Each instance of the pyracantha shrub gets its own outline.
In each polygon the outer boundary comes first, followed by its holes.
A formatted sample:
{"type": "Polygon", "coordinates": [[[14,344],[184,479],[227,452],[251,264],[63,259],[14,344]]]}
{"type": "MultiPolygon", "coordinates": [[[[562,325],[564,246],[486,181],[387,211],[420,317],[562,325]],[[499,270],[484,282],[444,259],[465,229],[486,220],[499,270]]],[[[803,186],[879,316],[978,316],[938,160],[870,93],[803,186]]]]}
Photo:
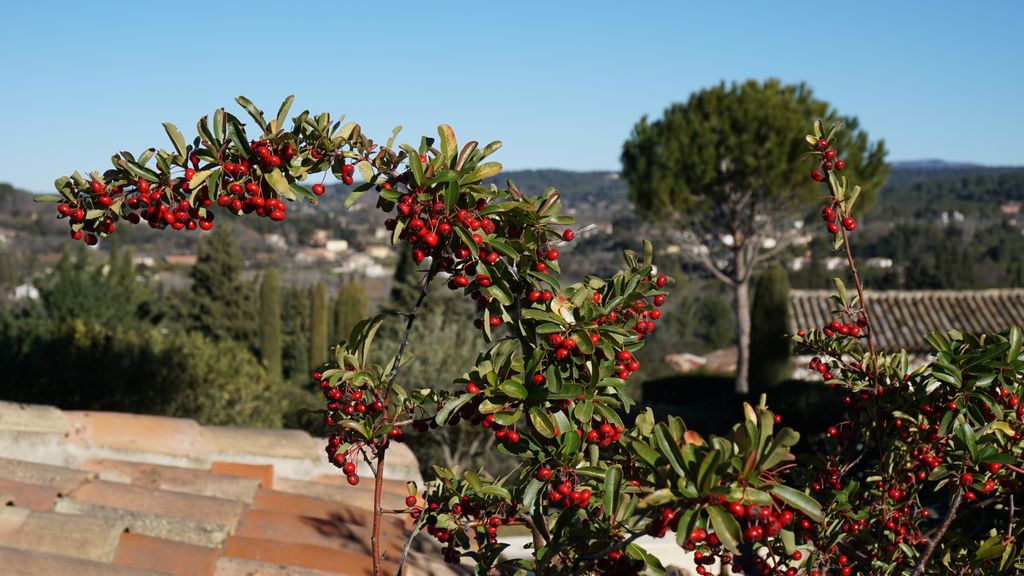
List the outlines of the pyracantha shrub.
{"type": "Polygon", "coordinates": [[[221,109],[197,122],[198,136],[188,143],[173,125],[164,124],[174,149],[116,154],[111,170],[57,179],[58,216],[68,220],[73,238],[94,244],[124,221],[177,230],[213,227],[213,203],[230,213],[284,219],[289,200],[318,201],[327,172],[354,187],[346,206],[372,190],[390,238],[422,267],[422,278],[397,353],[384,364],[375,363],[372,343],[382,317],[362,321],[311,376],[324,393],[325,455],[353,485],[359,483],[358,463],[364,461],[374,470],[375,500],[372,546],[375,574],[382,574],[380,524],[383,513],[409,514],[421,531],[439,543],[448,562],[472,562],[477,573],[530,571],[536,574],[664,574],[660,561],[636,543],[641,536],[673,537],[692,554],[699,575],[709,574],[723,563],[749,574],[1019,574],[1021,529],[1015,502],[1021,498],[1021,332],[976,336],[957,332],[928,336],[937,353],[928,364],[911,371],[906,353],[883,355],[875,350],[869,309],[847,240],[858,225],[851,214],[860,190],[839,174],[845,165],[833,145],[836,125],[827,133],[819,121],[807,138],[816,167],[809,175],[829,188],[821,214],[837,248],[847,255],[857,293],[836,280],[835,321],[794,336],[797,351],[815,356],[809,367],[843,398],[849,414],[823,437],[805,441],[798,461],[791,451],[801,438],[762,402],[742,405],[742,420],[724,436],[704,437],[674,417],[658,422],[648,410],[623,421],[634,405],[626,389],[648,335],[655,331],[672,280],[657,272],[649,242],[640,254],[627,251],[622,272],[565,286],[559,281],[560,250],[575,237],[555,189],[535,197],[481,182],[500,173],[501,165],[487,159],[501,144],[458,143],[450,126],[413,146],[375,143],[355,124],[303,112],[289,120],[290,97],[270,122],[250,101],[238,98],[261,134],[251,138],[242,121],[221,109]],[[489,345],[458,381],[459,393],[403,387],[401,375],[411,328],[431,289],[442,285],[475,301],[476,317],[464,320],[483,332],[489,345]],[[384,511],[379,507],[387,452],[392,443],[443,426],[479,426],[494,434],[496,448],[520,464],[505,477],[435,468],[435,479],[422,490],[411,484],[406,509],[384,511]],[[533,535],[529,559],[506,560],[500,532],[518,525],[533,535]]]}

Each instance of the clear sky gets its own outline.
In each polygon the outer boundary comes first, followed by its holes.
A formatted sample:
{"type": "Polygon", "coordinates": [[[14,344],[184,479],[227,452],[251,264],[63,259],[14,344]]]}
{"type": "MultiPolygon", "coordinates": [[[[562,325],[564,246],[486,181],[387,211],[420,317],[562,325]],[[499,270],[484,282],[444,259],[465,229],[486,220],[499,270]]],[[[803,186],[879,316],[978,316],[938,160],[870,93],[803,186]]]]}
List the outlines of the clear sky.
{"type": "Polygon", "coordinates": [[[295,110],[330,111],[360,122],[371,136],[384,140],[394,125],[403,124],[406,141],[415,142],[442,122],[451,123],[460,139],[503,140],[506,146],[496,158],[509,169],[550,167],[585,170],[618,170],[621,144],[641,115],[658,116],[667,105],[722,80],[777,77],[787,82],[805,81],[844,114],[857,115],[873,138],[886,138],[893,160],[937,158],[997,165],[1024,164],[1024,115],[1024,1],[846,2],[825,3],[674,1],[670,2],[536,1],[493,2],[399,1],[375,2],[179,2],[6,2],[0,27],[0,104],[6,128],[0,142],[0,179],[34,191],[49,191],[55,177],[76,170],[106,169],[112,152],[169,145],[159,123],[172,120],[191,138],[196,118],[244,93],[266,110],[274,110],[285,95],[296,94],[295,110]]]}

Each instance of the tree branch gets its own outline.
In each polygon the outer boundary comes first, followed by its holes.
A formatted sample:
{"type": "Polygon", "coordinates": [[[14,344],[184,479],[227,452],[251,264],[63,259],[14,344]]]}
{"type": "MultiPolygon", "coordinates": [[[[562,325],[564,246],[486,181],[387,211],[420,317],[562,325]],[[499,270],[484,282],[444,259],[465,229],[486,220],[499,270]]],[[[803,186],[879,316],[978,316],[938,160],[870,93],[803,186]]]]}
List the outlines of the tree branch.
{"type": "Polygon", "coordinates": [[[937,546],[952,523],[962,502],[963,493],[958,491],[954,497],[944,520],[938,531],[930,541],[927,548],[910,576],[922,576],[926,568],[927,564],[934,552],[937,546]]]}

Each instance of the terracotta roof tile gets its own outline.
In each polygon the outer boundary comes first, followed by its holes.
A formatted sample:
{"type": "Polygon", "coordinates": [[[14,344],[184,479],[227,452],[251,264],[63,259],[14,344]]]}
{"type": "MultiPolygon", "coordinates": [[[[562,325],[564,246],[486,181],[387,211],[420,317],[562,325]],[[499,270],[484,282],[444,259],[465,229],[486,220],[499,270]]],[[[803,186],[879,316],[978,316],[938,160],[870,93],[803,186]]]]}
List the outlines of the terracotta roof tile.
{"type": "Polygon", "coordinates": [[[69,442],[90,444],[123,450],[182,456],[190,456],[202,451],[203,445],[199,424],[191,420],[158,416],[92,411],[64,411],[71,428],[69,442]]]}
{"type": "Polygon", "coordinates": [[[49,434],[62,436],[68,433],[69,427],[67,420],[62,412],[57,408],[49,406],[5,402],[0,404],[0,429],[15,432],[27,432],[49,434]]]}
{"type": "MultiPolygon", "coordinates": [[[[286,576],[324,576],[330,574],[366,574],[370,572],[369,538],[372,521],[372,475],[362,486],[349,487],[324,459],[321,441],[299,431],[204,427],[190,420],[103,412],[61,412],[53,408],[0,402],[0,573],[4,576],[286,576]]],[[[386,548],[385,569],[391,573],[409,533],[405,517],[387,516],[381,540],[386,548]]],[[[415,457],[407,447],[398,444],[388,460],[390,478],[420,478],[415,457]]],[[[455,573],[435,556],[412,553],[405,572],[413,576],[441,576],[455,573]]],[[[404,479],[386,481],[383,506],[401,509],[407,492],[404,479]]]]}
{"type": "MultiPolygon", "coordinates": [[[[945,332],[952,329],[981,333],[1000,332],[1012,326],[1024,326],[1024,288],[958,291],[946,290],[922,291],[865,291],[865,297],[871,310],[876,346],[881,350],[891,352],[904,349],[912,353],[930,353],[931,349],[923,338],[930,332],[945,332]]],[[[799,329],[821,328],[832,320],[830,292],[823,290],[792,290],[790,298],[791,328],[794,332],[799,329]]]]}
{"type": "Polygon", "coordinates": [[[174,576],[211,576],[214,572],[219,550],[197,546],[130,533],[123,533],[113,562],[117,565],[165,572],[174,576]]]}
{"type": "Polygon", "coordinates": [[[319,455],[320,447],[307,433],[297,430],[282,430],[254,429],[220,426],[205,426],[200,430],[206,452],[213,455],[243,454],[257,456],[308,459],[319,455]]]}
{"type": "Polygon", "coordinates": [[[0,564],[4,569],[3,576],[170,576],[164,572],[154,572],[79,559],[67,556],[21,550],[0,546],[0,564]]]}
{"type": "Polygon", "coordinates": [[[103,562],[111,561],[117,548],[119,537],[125,526],[119,522],[83,516],[71,516],[50,512],[32,511],[15,507],[0,508],[0,541],[6,547],[61,555],[103,562]]]}
{"type": "Polygon", "coordinates": [[[213,474],[205,470],[108,459],[94,459],[83,463],[82,468],[97,472],[100,479],[175,492],[216,497],[220,498],[245,502],[251,502],[260,484],[259,481],[237,475],[213,474]]]}
{"type": "MultiPolygon", "coordinates": [[[[341,549],[333,549],[315,545],[286,542],[239,536],[229,536],[224,549],[224,556],[275,564],[284,564],[328,572],[341,573],[353,576],[368,575],[372,573],[372,562],[368,555],[341,549]]],[[[391,565],[389,569],[394,570],[395,566],[391,565]]]]}
{"type": "Polygon", "coordinates": [[[244,503],[225,499],[171,492],[155,489],[98,480],[95,480],[82,485],[70,494],[69,498],[78,501],[116,508],[178,518],[185,518],[233,527],[245,506],[244,503]]]}
{"type": "MultiPolygon", "coordinates": [[[[352,497],[346,502],[343,498],[329,499],[277,490],[259,490],[256,495],[253,504],[253,509],[292,513],[313,518],[327,519],[340,518],[346,523],[364,526],[372,526],[372,515],[370,511],[372,507],[372,499],[369,505],[356,505],[357,499],[352,497]]],[[[385,523],[398,528],[405,524],[395,517],[386,517],[385,523]]]]}
{"type": "Polygon", "coordinates": [[[297,567],[285,564],[274,564],[238,558],[222,557],[217,562],[215,576],[335,576],[337,572],[327,572],[297,567]]]}
{"type": "Polygon", "coordinates": [[[52,510],[60,491],[58,489],[43,485],[27,483],[4,479],[0,479],[0,506],[17,506],[23,508],[42,511],[52,510]]]}
{"type": "Polygon", "coordinates": [[[273,484],[274,470],[273,465],[267,465],[247,464],[218,461],[214,461],[211,465],[211,472],[218,474],[237,477],[253,479],[258,480],[260,488],[273,489],[273,484]]]}
{"type": "MultiPolygon", "coordinates": [[[[368,487],[329,484],[320,482],[310,482],[283,478],[279,478],[275,484],[278,489],[287,492],[305,495],[345,504],[366,510],[372,510],[372,485],[368,487]]],[[[383,493],[382,504],[384,508],[398,508],[404,506],[405,495],[390,491],[383,493]]]]}
{"type": "Polygon", "coordinates": [[[231,529],[226,525],[183,518],[165,516],[158,514],[126,510],[119,508],[99,505],[67,499],[59,499],[55,507],[55,511],[64,514],[114,519],[123,522],[131,532],[184,543],[214,548],[221,547],[231,529]]]}
{"type": "Polygon", "coordinates": [[[51,487],[63,494],[69,493],[88,480],[95,477],[93,473],[61,467],[4,458],[0,457],[0,479],[51,487]]]}

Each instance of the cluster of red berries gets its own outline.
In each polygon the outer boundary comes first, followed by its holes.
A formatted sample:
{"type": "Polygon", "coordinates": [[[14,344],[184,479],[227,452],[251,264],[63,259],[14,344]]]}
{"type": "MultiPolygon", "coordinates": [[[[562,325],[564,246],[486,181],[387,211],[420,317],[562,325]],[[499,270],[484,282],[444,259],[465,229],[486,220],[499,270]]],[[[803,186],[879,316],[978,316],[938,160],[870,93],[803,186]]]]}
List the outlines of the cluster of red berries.
{"type": "MultiPolygon", "coordinates": [[[[199,210],[212,206],[209,189],[205,182],[193,196],[190,185],[202,161],[196,153],[189,157],[192,166],[183,165],[183,176],[156,185],[144,178],[138,178],[127,187],[93,179],[74,206],[62,203],[57,207],[58,217],[68,219],[73,228],[72,237],[91,245],[98,243],[98,234],[110,235],[114,232],[116,215],[108,211],[119,199],[123,200],[124,217],[133,225],[145,221],[154,229],[171,228],[175,230],[209,230],[213,228],[214,213],[199,210]],[[87,220],[88,209],[105,211],[101,216],[87,220]]],[[[299,152],[291,142],[276,146],[268,140],[250,141],[253,156],[243,157],[239,151],[231,158],[218,162],[222,173],[217,204],[238,214],[254,214],[280,221],[285,217],[286,205],[264,179],[263,174],[292,160],[299,152]]],[[[351,185],[354,166],[345,163],[341,169],[343,183],[351,185]]],[[[324,194],[324,185],[315,184],[312,191],[317,195],[324,194]]],[[[311,153],[315,159],[321,157],[314,148],[311,153]]]]}
{"type": "Polygon", "coordinates": [[[571,472],[567,473],[563,472],[557,478],[550,468],[541,466],[535,473],[535,478],[543,482],[554,484],[548,492],[548,500],[551,504],[568,507],[583,508],[589,506],[592,492],[589,488],[580,488],[577,478],[571,472]]]}
{"type": "MultiPolygon", "coordinates": [[[[830,234],[835,235],[839,233],[839,224],[836,223],[837,216],[834,207],[827,206],[822,209],[821,217],[826,223],[826,229],[830,234]]],[[[850,231],[856,230],[857,226],[856,220],[851,216],[847,215],[840,219],[840,223],[845,230],[850,231]]]]}
{"type": "Polygon", "coordinates": [[[272,220],[280,221],[285,218],[287,206],[283,201],[275,197],[267,185],[254,182],[250,182],[244,185],[237,182],[230,184],[227,189],[227,193],[220,195],[217,200],[217,204],[228,209],[237,214],[247,214],[254,213],[262,217],[268,217],[272,220]]]}
{"type": "MultiPolygon", "coordinates": [[[[326,400],[326,411],[324,415],[324,424],[329,427],[334,426],[340,420],[350,418],[358,414],[378,414],[383,411],[383,402],[378,398],[346,384],[334,386],[319,372],[314,372],[311,377],[319,386],[326,400]]],[[[326,451],[330,462],[343,471],[349,484],[354,485],[358,484],[360,478],[356,474],[356,464],[350,459],[358,449],[358,445],[353,445],[346,451],[338,451],[341,446],[351,444],[354,440],[352,430],[343,429],[329,436],[326,451]]],[[[400,429],[398,435],[392,433],[391,438],[400,440],[400,429]]]]}
{"type": "MultiPolygon", "coordinates": [[[[587,432],[583,439],[586,443],[595,444],[602,448],[606,447],[613,443],[619,441],[624,430],[623,428],[611,424],[607,422],[599,423],[593,422],[593,428],[587,432]]],[[[582,429],[577,431],[582,435],[582,429]]]]}
{"type": "Polygon", "coordinates": [[[837,159],[837,153],[835,149],[830,146],[828,141],[824,138],[819,138],[816,144],[816,150],[821,158],[820,169],[813,169],[810,174],[811,178],[815,181],[819,182],[824,181],[825,177],[824,173],[835,170],[839,171],[844,169],[846,165],[845,161],[837,159]]]}
{"type": "Polygon", "coordinates": [[[830,370],[828,363],[822,361],[820,357],[813,357],[808,364],[808,368],[813,371],[818,372],[821,376],[823,381],[828,381],[833,379],[833,375],[830,370]]]}
{"type": "Polygon", "coordinates": [[[456,542],[454,530],[437,526],[441,516],[446,514],[457,525],[474,525],[485,533],[488,543],[497,544],[497,533],[499,527],[515,522],[515,516],[502,517],[494,515],[489,516],[485,507],[477,504],[467,495],[451,497],[440,494],[429,493],[425,495],[426,503],[423,508],[417,507],[415,497],[407,498],[406,503],[414,520],[419,520],[422,514],[426,514],[424,521],[426,532],[440,543],[446,545],[443,551],[444,560],[449,563],[457,563],[462,555],[455,547],[456,542]]]}
{"type": "Polygon", "coordinates": [[[657,516],[647,525],[646,530],[647,534],[660,539],[666,535],[668,530],[675,527],[678,510],[671,507],[662,507],[659,511],[657,516]]]}

